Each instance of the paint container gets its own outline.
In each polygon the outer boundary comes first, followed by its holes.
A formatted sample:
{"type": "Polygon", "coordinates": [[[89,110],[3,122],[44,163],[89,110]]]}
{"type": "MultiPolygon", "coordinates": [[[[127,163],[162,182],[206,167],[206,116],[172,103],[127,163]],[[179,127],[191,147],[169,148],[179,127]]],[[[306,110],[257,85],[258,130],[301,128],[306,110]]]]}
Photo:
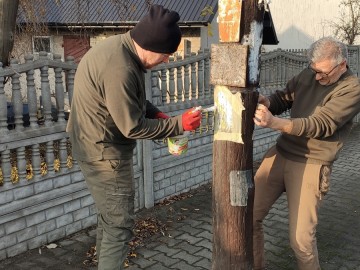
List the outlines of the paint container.
{"type": "Polygon", "coordinates": [[[191,133],[189,132],[184,132],[184,134],[182,135],[177,136],[166,139],[168,140],[168,149],[170,154],[177,156],[181,155],[186,153],[188,149],[188,135],[191,133]]]}
{"type": "MultiPolygon", "coordinates": [[[[186,131],[182,134],[184,135],[180,135],[173,137],[171,137],[167,139],[168,143],[168,149],[170,154],[177,156],[181,155],[186,153],[188,149],[188,137],[191,133],[190,131],[186,131]]],[[[217,107],[213,106],[206,108],[202,108],[201,106],[197,106],[192,112],[202,110],[200,111],[207,112],[214,111],[217,107]]]]}

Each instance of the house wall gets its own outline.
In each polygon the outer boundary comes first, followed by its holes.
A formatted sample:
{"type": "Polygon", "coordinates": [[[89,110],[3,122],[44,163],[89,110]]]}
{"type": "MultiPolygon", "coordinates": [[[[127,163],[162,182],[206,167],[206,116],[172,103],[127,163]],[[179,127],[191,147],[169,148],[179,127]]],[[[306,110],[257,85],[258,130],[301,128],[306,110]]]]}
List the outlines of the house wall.
{"type": "MultiPolygon", "coordinates": [[[[201,49],[208,48],[210,47],[208,46],[203,47],[202,44],[203,44],[202,39],[207,37],[203,37],[202,32],[207,27],[201,27],[201,29],[197,28],[187,27],[189,28],[182,28],[182,40],[178,48],[177,53],[178,54],[182,55],[184,58],[184,44],[185,40],[187,40],[191,42],[191,51],[193,52],[197,52],[201,49]]],[[[91,36],[90,39],[90,46],[93,47],[99,42],[105,39],[110,36],[121,33],[121,31],[113,31],[109,30],[111,31],[104,31],[91,36]]]]}
{"type": "Polygon", "coordinates": [[[217,20],[218,16],[218,12],[217,12],[214,17],[214,18],[211,23],[206,27],[202,27],[201,30],[201,48],[208,48],[210,49],[212,44],[216,44],[219,43],[219,29],[217,20]]]}
{"type": "MultiPolygon", "coordinates": [[[[309,47],[311,43],[322,37],[327,36],[333,36],[333,30],[330,24],[331,21],[335,21],[340,15],[339,0],[305,0],[301,1],[295,0],[289,0],[285,1],[271,1],[270,8],[273,21],[279,42],[279,45],[266,45],[265,48],[267,52],[277,48],[286,49],[305,49],[309,47]]],[[[360,39],[358,38],[356,44],[360,44],[360,39]]]]}

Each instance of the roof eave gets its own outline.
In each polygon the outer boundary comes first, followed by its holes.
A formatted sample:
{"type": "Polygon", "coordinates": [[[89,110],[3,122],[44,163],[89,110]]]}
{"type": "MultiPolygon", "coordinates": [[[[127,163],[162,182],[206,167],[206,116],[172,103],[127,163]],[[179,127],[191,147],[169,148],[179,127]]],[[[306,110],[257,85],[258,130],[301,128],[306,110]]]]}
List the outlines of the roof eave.
{"type": "MultiPolygon", "coordinates": [[[[136,25],[138,21],[132,21],[120,22],[110,21],[108,22],[100,22],[78,23],[65,23],[51,22],[47,24],[49,28],[62,28],[66,27],[71,28],[77,28],[81,27],[88,28],[121,28],[132,27],[136,25]]],[[[179,22],[179,26],[182,27],[203,27],[208,25],[208,22],[198,21],[187,21],[183,22],[179,22]]]]}

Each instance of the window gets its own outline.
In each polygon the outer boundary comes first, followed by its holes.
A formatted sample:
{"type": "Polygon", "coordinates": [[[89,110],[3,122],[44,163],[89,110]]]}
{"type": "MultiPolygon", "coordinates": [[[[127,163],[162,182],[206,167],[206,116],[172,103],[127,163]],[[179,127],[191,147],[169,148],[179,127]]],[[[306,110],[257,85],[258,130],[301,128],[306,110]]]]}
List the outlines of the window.
{"type": "Polygon", "coordinates": [[[48,36],[36,36],[34,37],[33,38],[33,49],[34,53],[38,53],[42,51],[44,51],[48,53],[51,53],[51,49],[52,45],[51,38],[48,36]]]}

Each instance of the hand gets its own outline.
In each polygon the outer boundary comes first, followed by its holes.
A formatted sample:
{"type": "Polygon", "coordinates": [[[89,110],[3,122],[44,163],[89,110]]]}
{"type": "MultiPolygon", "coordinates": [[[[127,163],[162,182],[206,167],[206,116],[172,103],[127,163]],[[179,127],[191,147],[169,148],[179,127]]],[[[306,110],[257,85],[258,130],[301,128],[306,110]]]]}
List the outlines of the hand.
{"type": "Polygon", "coordinates": [[[183,130],[186,131],[190,131],[194,130],[200,126],[201,120],[201,110],[195,110],[195,108],[191,108],[184,113],[182,115],[182,120],[183,130]]]}
{"type": "Polygon", "coordinates": [[[167,119],[171,117],[169,116],[164,113],[160,111],[156,113],[155,118],[156,119],[167,119]]]}
{"type": "Polygon", "coordinates": [[[270,104],[270,102],[268,98],[260,94],[259,93],[258,102],[260,104],[262,104],[268,108],[269,108],[270,104]]]}
{"type": "Polygon", "coordinates": [[[258,104],[255,114],[254,121],[256,125],[263,127],[271,127],[271,124],[274,117],[265,105],[259,104],[258,104]]]}
{"type": "Polygon", "coordinates": [[[255,114],[254,120],[255,124],[261,127],[265,127],[280,131],[286,133],[291,134],[291,132],[293,128],[293,124],[292,120],[283,118],[275,117],[272,114],[265,105],[259,104],[258,105],[255,114]]]}

